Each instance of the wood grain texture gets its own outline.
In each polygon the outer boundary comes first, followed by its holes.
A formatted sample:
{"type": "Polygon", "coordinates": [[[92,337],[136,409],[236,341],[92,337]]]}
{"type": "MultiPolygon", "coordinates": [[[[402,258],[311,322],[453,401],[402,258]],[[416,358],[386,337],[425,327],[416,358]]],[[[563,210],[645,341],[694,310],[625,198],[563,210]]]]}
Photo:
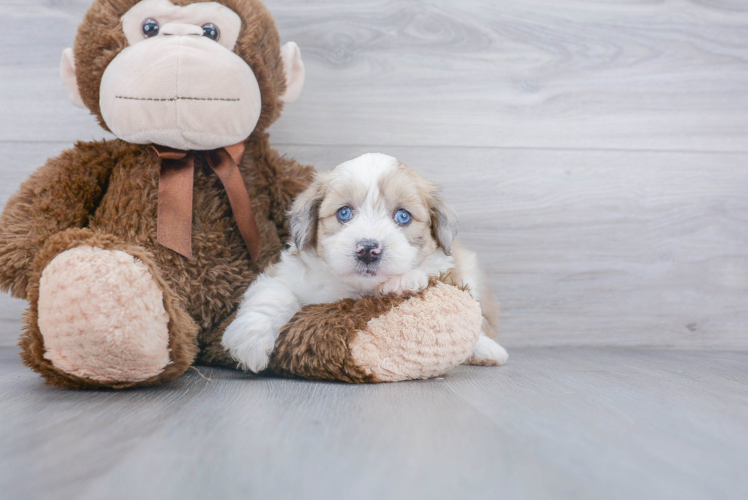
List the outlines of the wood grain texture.
{"type": "Polygon", "coordinates": [[[308,498],[405,499],[503,498],[510,499],[745,499],[748,489],[748,353],[573,348],[514,350],[506,367],[460,367],[438,380],[363,386],[248,377],[232,371],[202,369],[209,382],[192,372],[168,385],[152,389],[120,392],[63,391],[44,386],[38,377],[21,366],[9,348],[0,351],[0,490],[4,499],[308,498]]]}
{"type": "MultiPolygon", "coordinates": [[[[437,148],[391,147],[381,151],[393,155],[444,187],[445,197],[460,214],[460,239],[469,247],[477,251],[503,306],[501,340],[509,346],[539,345],[619,345],[748,348],[748,196],[747,155],[649,152],[516,150],[482,148],[437,148]]],[[[376,147],[316,147],[283,145],[279,150],[302,161],[324,169],[376,147]]]]}
{"type": "MultiPolygon", "coordinates": [[[[299,42],[307,67],[306,86],[299,101],[287,107],[285,115],[273,129],[275,141],[299,144],[446,145],[503,147],[747,151],[748,101],[748,5],[739,1],[650,1],[646,2],[575,0],[561,3],[551,0],[473,1],[346,0],[267,0],[284,39],[299,42]]],[[[10,140],[79,140],[104,135],[88,114],[69,105],[57,75],[61,50],[72,44],[76,27],[90,1],[6,0],[0,6],[0,17],[6,20],[0,57],[0,115],[14,117],[0,122],[0,137],[10,140]]]]}
{"type": "MultiPolygon", "coordinates": [[[[0,295],[0,497],[4,499],[195,498],[367,498],[741,499],[748,497],[748,225],[748,4],[741,0],[555,1],[266,0],[285,39],[300,43],[308,72],[304,92],[271,130],[274,143],[284,153],[324,169],[369,150],[391,153],[440,184],[461,216],[460,239],[478,253],[503,304],[501,341],[510,348],[509,364],[500,368],[459,367],[442,379],[374,386],[359,386],[249,377],[237,372],[200,368],[210,381],[193,372],[163,387],[123,392],[69,392],[50,388],[19,362],[15,345],[25,302],[0,295]]],[[[0,207],[33,170],[74,142],[107,136],[87,113],[70,105],[57,76],[60,52],[70,44],[90,0],[2,0],[0,58],[0,207]]]]}
{"type": "MultiPolygon", "coordinates": [[[[445,197],[460,214],[460,240],[478,253],[503,307],[500,338],[507,346],[582,345],[665,346],[688,348],[748,348],[748,179],[748,155],[653,152],[516,150],[484,148],[440,148],[392,147],[385,150],[444,187],[445,197]]],[[[0,186],[0,206],[22,180],[48,157],[58,154],[65,145],[60,143],[38,144],[0,143],[0,153],[7,161],[1,169],[9,182],[0,186]]],[[[374,146],[345,146],[331,147],[278,145],[280,152],[324,170],[367,151],[381,149],[374,146]]],[[[24,302],[0,297],[0,345],[15,344],[24,302]]]]}
{"type": "MultiPolygon", "coordinates": [[[[56,156],[71,145],[64,143],[41,143],[37,142],[25,143],[11,143],[0,141],[0,155],[3,159],[0,169],[0,207],[4,207],[9,197],[13,195],[18,189],[20,184],[35,170],[43,165],[48,158],[56,156]]],[[[8,347],[16,344],[20,334],[22,317],[27,305],[25,301],[11,298],[8,294],[0,293],[0,347],[8,347]]]]}

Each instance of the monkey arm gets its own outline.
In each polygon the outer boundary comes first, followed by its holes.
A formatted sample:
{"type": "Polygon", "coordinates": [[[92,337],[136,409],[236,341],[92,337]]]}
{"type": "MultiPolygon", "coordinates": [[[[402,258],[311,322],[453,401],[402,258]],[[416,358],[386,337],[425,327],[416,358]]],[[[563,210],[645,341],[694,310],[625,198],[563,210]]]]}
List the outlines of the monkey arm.
{"type": "Polygon", "coordinates": [[[70,228],[86,226],[91,215],[95,210],[106,188],[113,163],[111,148],[102,147],[102,143],[78,143],[75,147],[50,160],[41,168],[35,171],[21,186],[18,192],[9,199],[0,218],[0,289],[11,292],[14,297],[26,298],[29,268],[34,258],[51,235],[70,228]]]}
{"type": "Polygon", "coordinates": [[[270,358],[269,369],[280,375],[354,383],[371,382],[388,382],[435,377],[462,363],[471,353],[479,335],[482,318],[479,303],[466,291],[431,277],[427,288],[416,294],[387,297],[365,296],[357,300],[345,299],[333,304],[318,304],[306,306],[283,327],[270,358]]]}

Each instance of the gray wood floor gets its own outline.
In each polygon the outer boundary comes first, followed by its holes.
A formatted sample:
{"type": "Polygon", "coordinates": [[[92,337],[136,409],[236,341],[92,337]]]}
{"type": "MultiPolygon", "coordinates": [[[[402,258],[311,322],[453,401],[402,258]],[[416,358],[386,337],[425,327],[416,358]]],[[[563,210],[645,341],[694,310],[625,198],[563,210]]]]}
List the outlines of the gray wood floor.
{"type": "Polygon", "coordinates": [[[460,367],[439,380],[363,386],[248,377],[235,371],[201,368],[208,381],[193,372],[166,386],[146,390],[117,392],[69,392],[47,387],[19,363],[11,349],[0,349],[0,497],[16,499],[296,498],[323,499],[503,498],[508,499],[744,499],[748,485],[748,352],[657,350],[637,348],[515,348],[509,364],[501,368],[460,367]]]}
{"type": "MultiPolygon", "coordinates": [[[[14,348],[25,303],[0,295],[0,498],[469,498],[748,498],[748,214],[748,3],[741,0],[667,0],[647,2],[576,0],[413,0],[267,0],[284,40],[298,41],[308,70],[305,90],[270,130],[275,147],[301,161],[324,169],[369,150],[392,154],[441,184],[461,216],[460,239],[479,254],[503,306],[501,341],[510,348],[510,363],[500,369],[461,367],[440,380],[362,387],[249,377],[235,372],[200,368],[211,382],[194,372],[165,387],[119,393],[62,391],[48,388],[19,362],[14,348]]],[[[33,170],[77,140],[107,137],[87,113],[69,104],[57,74],[60,52],[70,44],[90,0],[3,0],[0,4],[0,156],[0,207],[33,170]]]]}

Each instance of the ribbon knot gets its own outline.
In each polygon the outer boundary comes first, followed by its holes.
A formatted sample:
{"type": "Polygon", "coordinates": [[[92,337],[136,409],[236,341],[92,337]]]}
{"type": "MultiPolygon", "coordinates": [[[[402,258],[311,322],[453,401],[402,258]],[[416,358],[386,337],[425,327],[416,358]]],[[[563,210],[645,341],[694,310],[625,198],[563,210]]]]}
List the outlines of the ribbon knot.
{"type": "Polygon", "coordinates": [[[226,192],[237,225],[252,259],[258,261],[260,250],[260,237],[247,190],[242,176],[238,167],[245,149],[243,143],[215,150],[195,152],[174,149],[162,146],[152,145],[161,160],[158,194],[158,243],[192,260],[192,213],[194,170],[194,154],[198,153],[203,154],[207,162],[220,179],[226,192]]]}

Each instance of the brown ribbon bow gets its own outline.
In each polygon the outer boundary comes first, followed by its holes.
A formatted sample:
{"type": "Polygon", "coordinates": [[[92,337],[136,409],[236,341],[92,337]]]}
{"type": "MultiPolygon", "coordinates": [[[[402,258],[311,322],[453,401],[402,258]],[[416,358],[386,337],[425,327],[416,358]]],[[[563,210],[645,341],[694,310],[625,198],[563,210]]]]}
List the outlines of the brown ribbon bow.
{"type": "MultiPolygon", "coordinates": [[[[162,162],[160,171],[158,195],[158,243],[192,260],[192,211],[194,168],[194,153],[162,146],[152,145],[162,162]]],[[[240,143],[235,145],[215,150],[201,152],[205,157],[208,163],[221,180],[226,191],[236,223],[253,260],[258,261],[260,249],[260,237],[247,190],[238,167],[245,149],[244,144],[240,143]]]]}

